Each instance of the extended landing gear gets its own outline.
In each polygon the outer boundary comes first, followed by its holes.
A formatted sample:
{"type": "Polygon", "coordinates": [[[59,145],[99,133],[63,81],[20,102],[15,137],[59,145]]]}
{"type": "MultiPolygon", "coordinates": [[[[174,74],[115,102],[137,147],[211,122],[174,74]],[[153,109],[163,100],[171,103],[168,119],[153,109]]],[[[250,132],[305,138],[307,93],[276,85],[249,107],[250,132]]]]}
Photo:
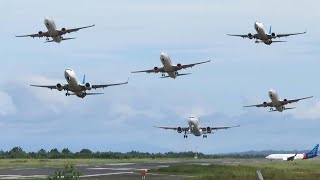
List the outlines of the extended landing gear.
{"type": "Polygon", "coordinates": [[[47,36],[46,41],[49,41],[49,37],[48,38],[47,36]]]}
{"type": "Polygon", "coordinates": [[[70,92],[69,94],[67,90],[67,94],[66,92],[65,96],[70,96],[70,92]]]}
{"type": "Polygon", "coordinates": [[[273,111],[273,108],[271,106],[270,111],[273,111]]]}
{"type": "Polygon", "coordinates": [[[255,43],[259,43],[258,39],[257,41],[256,39],[255,43]]]}
{"type": "Polygon", "coordinates": [[[184,138],[188,138],[188,136],[186,135],[184,135],[184,138]]]}
{"type": "Polygon", "coordinates": [[[175,75],[178,76],[178,72],[176,70],[175,75]]]}
{"type": "Polygon", "coordinates": [[[165,74],[163,72],[162,77],[165,77],[165,74]]]}
{"type": "Polygon", "coordinates": [[[207,135],[203,135],[203,138],[207,138],[207,135]]]}

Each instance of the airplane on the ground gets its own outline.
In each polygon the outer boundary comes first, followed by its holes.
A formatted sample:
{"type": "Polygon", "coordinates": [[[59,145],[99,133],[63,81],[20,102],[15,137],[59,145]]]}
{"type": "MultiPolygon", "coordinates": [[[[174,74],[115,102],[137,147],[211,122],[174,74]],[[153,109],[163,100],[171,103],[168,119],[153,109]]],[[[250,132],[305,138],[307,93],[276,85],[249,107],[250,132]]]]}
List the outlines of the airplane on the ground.
{"type": "Polygon", "coordinates": [[[76,38],[65,38],[62,36],[68,33],[76,32],[82,29],[89,28],[95,26],[95,25],[86,26],[78,28],[73,28],[69,29],[63,28],[61,30],[57,29],[55,23],[53,19],[49,17],[47,17],[44,19],[44,23],[48,31],[47,32],[39,31],[38,33],[34,34],[25,35],[17,36],[15,37],[30,37],[34,38],[37,37],[41,38],[42,37],[46,37],[46,42],[53,42],[60,43],[61,41],[74,39],[76,38]],[[52,40],[49,39],[51,36],[52,40]]]}
{"type": "Polygon", "coordinates": [[[241,126],[240,125],[236,126],[231,126],[213,127],[209,127],[211,126],[205,127],[200,127],[200,119],[194,116],[190,116],[188,119],[188,127],[162,127],[154,126],[154,127],[163,129],[168,130],[168,129],[171,130],[178,131],[176,132],[180,133],[184,132],[184,138],[188,138],[187,134],[192,134],[195,136],[199,136],[203,135],[203,138],[207,138],[207,134],[215,133],[214,132],[214,131],[222,129],[227,129],[237,127],[241,126]]]}
{"type": "Polygon", "coordinates": [[[297,33],[281,34],[277,34],[273,32],[272,31],[271,27],[270,26],[269,33],[266,30],[264,26],[261,22],[258,21],[254,23],[254,27],[257,33],[258,34],[252,34],[250,33],[246,35],[226,34],[230,36],[232,36],[242,37],[243,38],[256,39],[255,43],[263,42],[264,43],[268,45],[269,45],[275,42],[287,42],[285,41],[277,41],[273,40],[273,39],[295,35],[304,34],[306,33],[306,31],[297,33]]]}
{"type": "Polygon", "coordinates": [[[93,85],[85,81],[85,75],[84,75],[82,83],[80,82],[75,73],[72,69],[68,68],[66,70],[65,68],[64,74],[67,84],[61,84],[59,83],[55,85],[31,85],[29,86],[38,87],[42,87],[51,89],[58,89],[56,90],[60,91],[64,90],[67,91],[65,95],[67,96],[74,95],[75,95],[80,98],[83,98],[88,95],[95,95],[104,94],[102,93],[93,93],[85,92],[92,89],[105,88],[111,86],[121,85],[129,83],[128,82],[128,81],[123,83],[111,84],[93,85]],[[69,93],[69,91],[72,92],[74,93],[69,93]]]}
{"type": "Polygon", "coordinates": [[[185,65],[178,63],[180,64],[174,65],[172,62],[169,56],[165,53],[161,53],[160,56],[160,60],[163,65],[163,67],[154,67],[153,69],[140,71],[135,71],[131,73],[138,73],[142,72],[151,73],[158,73],[158,72],[162,73],[162,77],[160,78],[166,78],[170,77],[175,79],[178,76],[188,75],[192,73],[178,73],[178,71],[184,69],[192,67],[196,65],[210,62],[211,60],[206,61],[197,63],[189,64],[185,64],[185,65]],[[167,77],[165,74],[166,72],[168,75],[167,77]]]}
{"type": "Polygon", "coordinates": [[[289,161],[298,160],[314,158],[314,157],[318,156],[318,150],[319,144],[317,144],[310,152],[301,154],[271,154],[265,157],[268,159],[273,160],[280,160],[289,161]]]}
{"type": "Polygon", "coordinates": [[[245,106],[242,107],[270,107],[270,111],[269,112],[279,111],[280,112],[285,111],[283,110],[295,109],[295,107],[287,108],[284,106],[291,103],[297,102],[301,100],[312,98],[314,96],[304,97],[306,98],[292,99],[293,100],[287,99],[281,100],[276,91],[272,89],[270,89],[268,94],[270,99],[271,99],[271,102],[264,102],[261,104],[245,106]],[[276,109],[273,109],[274,108],[276,109]]]}

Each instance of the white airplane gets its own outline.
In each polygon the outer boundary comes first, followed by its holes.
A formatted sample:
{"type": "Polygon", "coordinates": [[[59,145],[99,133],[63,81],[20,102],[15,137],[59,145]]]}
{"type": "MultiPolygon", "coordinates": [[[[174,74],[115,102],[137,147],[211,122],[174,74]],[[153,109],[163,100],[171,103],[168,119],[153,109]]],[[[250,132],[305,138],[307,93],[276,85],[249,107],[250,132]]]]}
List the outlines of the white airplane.
{"type": "Polygon", "coordinates": [[[261,22],[258,21],[254,23],[254,27],[257,33],[258,34],[252,34],[250,33],[246,35],[242,35],[228,34],[226,35],[232,36],[236,36],[244,38],[255,39],[256,39],[256,43],[262,42],[268,45],[269,45],[275,42],[287,42],[285,41],[276,41],[272,39],[274,39],[283,37],[287,37],[293,35],[305,34],[306,32],[306,31],[298,33],[282,34],[275,34],[272,30],[270,26],[269,33],[266,30],[264,26],[261,22]]]}
{"type": "Polygon", "coordinates": [[[184,138],[188,138],[187,134],[192,134],[195,136],[199,136],[203,135],[203,138],[207,138],[207,134],[215,133],[214,132],[214,130],[225,129],[227,129],[235,127],[239,127],[241,125],[235,126],[216,127],[200,127],[200,119],[194,116],[190,116],[188,119],[188,127],[161,127],[155,126],[153,127],[169,130],[167,129],[176,131],[179,133],[185,132],[184,133],[184,138]]]}
{"type": "Polygon", "coordinates": [[[175,79],[178,76],[188,75],[192,73],[178,73],[178,71],[184,69],[192,67],[196,65],[210,62],[210,60],[202,62],[191,64],[187,64],[183,65],[179,63],[180,64],[174,65],[172,62],[169,56],[165,53],[161,53],[160,56],[160,60],[163,65],[163,67],[154,67],[153,69],[140,71],[135,71],[131,73],[138,73],[142,72],[151,73],[156,73],[160,72],[162,73],[162,77],[160,78],[166,78],[170,77],[175,79]],[[167,77],[165,74],[166,72],[168,75],[167,77]]]}
{"type": "Polygon", "coordinates": [[[271,154],[265,157],[268,159],[273,160],[282,160],[286,161],[301,160],[306,159],[313,158],[319,155],[317,153],[319,145],[318,143],[310,152],[301,154],[271,154]]]}
{"type": "Polygon", "coordinates": [[[61,30],[57,29],[55,23],[53,19],[49,17],[47,17],[44,19],[44,23],[48,31],[47,32],[39,31],[38,33],[34,34],[25,35],[17,36],[15,37],[30,37],[34,38],[37,37],[41,38],[42,37],[46,37],[46,42],[53,42],[60,43],[61,41],[74,39],[76,38],[65,38],[61,35],[65,35],[66,33],[70,33],[78,31],[81,29],[89,28],[94,26],[96,25],[92,25],[78,28],[74,28],[70,29],[62,28],[61,30]],[[49,39],[51,36],[52,40],[49,39]]]}
{"type": "Polygon", "coordinates": [[[84,74],[83,81],[81,84],[75,73],[72,69],[68,68],[64,71],[64,75],[66,80],[68,84],[65,84],[63,85],[59,83],[55,85],[29,85],[31,86],[38,87],[42,87],[51,89],[56,89],[59,91],[66,90],[66,96],[75,95],[80,98],[83,98],[88,95],[95,95],[104,94],[102,93],[91,93],[85,92],[92,89],[105,88],[111,86],[121,85],[129,83],[128,82],[128,81],[123,83],[111,84],[93,85],[89,84],[91,83],[85,82],[85,76],[84,74]],[[74,93],[69,93],[69,91],[73,92],[74,93]]]}
{"type": "Polygon", "coordinates": [[[242,107],[270,107],[270,111],[269,112],[277,111],[282,112],[285,110],[293,109],[296,107],[286,108],[285,105],[292,103],[297,102],[301,100],[312,98],[314,96],[304,97],[306,98],[293,99],[291,100],[287,99],[281,100],[278,95],[276,91],[272,89],[270,89],[268,93],[269,97],[271,100],[271,102],[264,102],[261,104],[245,106],[242,107]],[[274,108],[276,109],[273,109],[274,108]]]}

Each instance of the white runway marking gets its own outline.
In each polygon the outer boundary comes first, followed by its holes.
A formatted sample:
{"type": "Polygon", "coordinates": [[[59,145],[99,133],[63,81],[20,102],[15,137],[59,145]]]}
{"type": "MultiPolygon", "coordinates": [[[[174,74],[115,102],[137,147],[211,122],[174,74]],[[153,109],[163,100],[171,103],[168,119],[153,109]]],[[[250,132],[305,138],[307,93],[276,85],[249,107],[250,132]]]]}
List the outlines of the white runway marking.
{"type": "Polygon", "coordinates": [[[133,170],[133,168],[104,168],[100,167],[102,168],[99,167],[97,168],[86,168],[89,170],[109,170],[122,171],[126,171],[133,170]]]}

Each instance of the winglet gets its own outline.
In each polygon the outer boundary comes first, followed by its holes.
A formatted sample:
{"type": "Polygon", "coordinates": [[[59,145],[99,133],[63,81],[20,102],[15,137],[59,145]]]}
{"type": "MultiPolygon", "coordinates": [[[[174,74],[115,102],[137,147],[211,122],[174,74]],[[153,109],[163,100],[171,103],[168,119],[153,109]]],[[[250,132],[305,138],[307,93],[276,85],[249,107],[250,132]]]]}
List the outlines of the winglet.
{"type": "Polygon", "coordinates": [[[85,74],[84,74],[82,83],[85,84],[85,74]]]}

